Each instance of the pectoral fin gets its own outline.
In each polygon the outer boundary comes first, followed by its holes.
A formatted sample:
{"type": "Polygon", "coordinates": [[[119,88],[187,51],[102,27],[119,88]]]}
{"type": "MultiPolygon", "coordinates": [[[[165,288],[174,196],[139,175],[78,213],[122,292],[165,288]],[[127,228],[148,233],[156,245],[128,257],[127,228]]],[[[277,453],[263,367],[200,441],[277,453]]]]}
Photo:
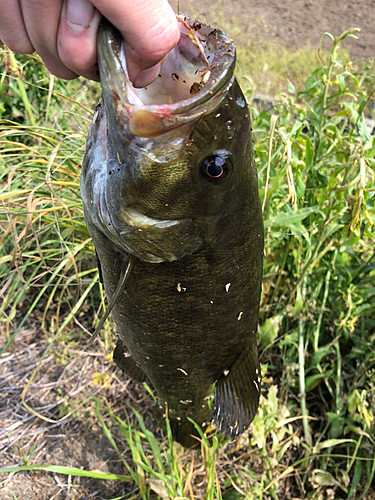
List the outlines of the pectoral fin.
{"type": "Polygon", "coordinates": [[[130,377],[140,382],[144,382],[147,378],[146,375],[140,367],[136,364],[134,360],[130,355],[120,339],[118,339],[113,355],[113,359],[121,370],[130,377]]]}
{"type": "Polygon", "coordinates": [[[98,270],[99,274],[99,282],[102,284],[104,284],[103,276],[102,271],[101,264],[97,251],[95,250],[97,265],[98,270]]]}
{"type": "MultiPolygon", "coordinates": [[[[111,301],[107,310],[104,315],[101,319],[96,329],[89,342],[89,345],[91,345],[97,337],[105,322],[109,316],[111,312],[119,297],[123,291],[128,277],[132,268],[138,259],[132,255],[127,263],[127,265],[122,274],[122,278],[119,282],[116,290],[112,297],[111,301]]],[[[100,261],[97,255],[98,266],[99,272],[99,280],[102,276],[102,271],[100,261]]]]}
{"type": "Polygon", "coordinates": [[[249,347],[238,359],[232,366],[229,371],[225,371],[223,375],[215,384],[214,407],[214,412],[213,417],[217,430],[224,433],[229,436],[231,440],[235,439],[245,431],[252,421],[257,411],[259,402],[260,390],[260,374],[258,357],[256,344],[254,341],[249,347]]]}

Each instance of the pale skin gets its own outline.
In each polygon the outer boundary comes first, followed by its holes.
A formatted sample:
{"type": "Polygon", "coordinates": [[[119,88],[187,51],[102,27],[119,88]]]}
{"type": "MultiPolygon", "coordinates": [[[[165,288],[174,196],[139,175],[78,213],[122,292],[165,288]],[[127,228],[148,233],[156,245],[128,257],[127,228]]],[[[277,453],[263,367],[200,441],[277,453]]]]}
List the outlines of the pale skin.
{"type": "Polygon", "coordinates": [[[61,78],[72,79],[82,76],[94,80],[99,80],[96,50],[97,31],[102,16],[106,17],[121,33],[123,37],[129,75],[135,86],[140,87],[146,86],[156,78],[159,72],[161,59],[168,53],[179,40],[179,31],[175,15],[167,0],[0,0],[0,40],[13,51],[24,54],[38,53],[51,73],[61,78]]]}

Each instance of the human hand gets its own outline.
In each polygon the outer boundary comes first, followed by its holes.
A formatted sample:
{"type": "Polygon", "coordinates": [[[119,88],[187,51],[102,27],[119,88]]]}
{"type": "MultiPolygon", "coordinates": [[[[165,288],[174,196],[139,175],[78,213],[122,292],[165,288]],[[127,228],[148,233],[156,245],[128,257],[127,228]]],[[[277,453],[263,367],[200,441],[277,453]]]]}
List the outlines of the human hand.
{"type": "Polygon", "coordinates": [[[164,56],[179,41],[179,31],[175,15],[167,0],[11,0],[0,0],[0,39],[13,51],[26,54],[36,51],[41,57],[49,71],[60,78],[73,79],[80,75],[93,80],[99,80],[96,46],[97,32],[102,14],[122,33],[129,76],[135,86],[142,87],[150,83],[157,77],[160,67],[160,61],[164,56]]]}

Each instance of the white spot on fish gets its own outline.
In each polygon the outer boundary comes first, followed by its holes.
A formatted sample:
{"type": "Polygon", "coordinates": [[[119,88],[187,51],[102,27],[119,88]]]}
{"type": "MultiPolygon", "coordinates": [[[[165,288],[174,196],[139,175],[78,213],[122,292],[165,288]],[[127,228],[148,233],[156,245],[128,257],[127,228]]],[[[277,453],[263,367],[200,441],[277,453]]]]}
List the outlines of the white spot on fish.
{"type": "Polygon", "coordinates": [[[226,293],[227,292],[229,292],[229,289],[231,285],[231,283],[227,283],[225,286],[226,293]]]}
{"type": "Polygon", "coordinates": [[[184,291],[183,292],[187,291],[186,290],[186,287],[182,287],[181,284],[182,283],[178,283],[176,287],[178,292],[184,291]]]}
{"type": "Polygon", "coordinates": [[[181,371],[185,376],[188,376],[188,374],[185,370],[181,368],[177,368],[177,370],[181,371]]]}
{"type": "Polygon", "coordinates": [[[229,372],[229,370],[227,369],[223,371],[224,376],[228,376],[229,372]]]}
{"type": "Polygon", "coordinates": [[[215,115],[215,118],[217,118],[221,116],[221,114],[219,113],[215,115]]]}
{"type": "Polygon", "coordinates": [[[212,300],[208,301],[212,304],[214,303],[212,300]]]}
{"type": "Polygon", "coordinates": [[[246,104],[245,100],[241,97],[239,97],[236,99],[236,103],[239,107],[244,108],[246,104]]]}
{"type": "Polygon", "coordinates": [[[244,312],[240,312],[237,317],[237,320],[241,320],[243,313],[244,312]]]}
{"type": "Polygon", "coordinates": [[[160,364],[162,365],[159,365],[159,367],[163,367],[165,365],[160,364]]]}
{"type": "Polygon", "coordinates": [[[259,392],[259,385],[258,384],[254,379],[253,382],[258,392],[259,392]]]}

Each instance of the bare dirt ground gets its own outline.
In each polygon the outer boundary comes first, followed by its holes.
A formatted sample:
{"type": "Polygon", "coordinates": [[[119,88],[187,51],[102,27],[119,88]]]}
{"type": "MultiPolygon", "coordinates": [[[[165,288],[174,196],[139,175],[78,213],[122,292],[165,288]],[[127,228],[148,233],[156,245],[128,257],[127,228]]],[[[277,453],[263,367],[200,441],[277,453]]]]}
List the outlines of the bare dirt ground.
{"type": "MultiPolygon", "coordinates": [[[[52,423],[41,420],[24,408],[21,402],[21,394],[23,389],[46,347],[45,338],[37,329],[31,327],[20,332],[12,348],[0,360],[0,466],[31,464],[57,464],[80,468],[124,473],[121,465],[94,418],[88,413],[85,419],[76,419],[74,414],[60,422],[64,402],[70,403],[67,411],[80,401],[85,389],[96,395],[103,395],[119,408],[122,400],[126,399],[139,406],[144,415],[151,414],[151,401],[147,398],[140,401],[136,386],[115,370],[114,364],[105,357],[107,353],[77,349],[76,357],[66,365],[58,365],[55,357],[49,356],[44,360],[34,384],[30,388],[25,401],[35,410],[50,419],[52,423]],[[93,385],[93,374],[103,372],[111,376],[111,383],[109,388],[93,385]]],[[[266,0],[262,2],[254,2],[250,0],[180,0],[178,10],[196,19],[217,20],[219,12],[228,22],[247,29],[259,21],[268,27],[267,36],[271,36],[275,44],[282,44],[295,49],[309,43],[313,47],[318,47],[323,32],[328,31],[336,36],[349,27],[362,28],[358,40],[349,42],[353,59],[375,57],[375,0],[266,0]]],[[[20,500],[60,500],[65,499],[112,498],[125,493],[123,484],[83,479],[75,480],[71,477],[37,472],[33,474],[24,472],[0,477],[0,500],[14,499],[14,495],[20,500]]],[[[5,337],[0,330],[0,349],[5,337]]],[[[177,10],[177,0],[170,3],[177,10]]]]}

